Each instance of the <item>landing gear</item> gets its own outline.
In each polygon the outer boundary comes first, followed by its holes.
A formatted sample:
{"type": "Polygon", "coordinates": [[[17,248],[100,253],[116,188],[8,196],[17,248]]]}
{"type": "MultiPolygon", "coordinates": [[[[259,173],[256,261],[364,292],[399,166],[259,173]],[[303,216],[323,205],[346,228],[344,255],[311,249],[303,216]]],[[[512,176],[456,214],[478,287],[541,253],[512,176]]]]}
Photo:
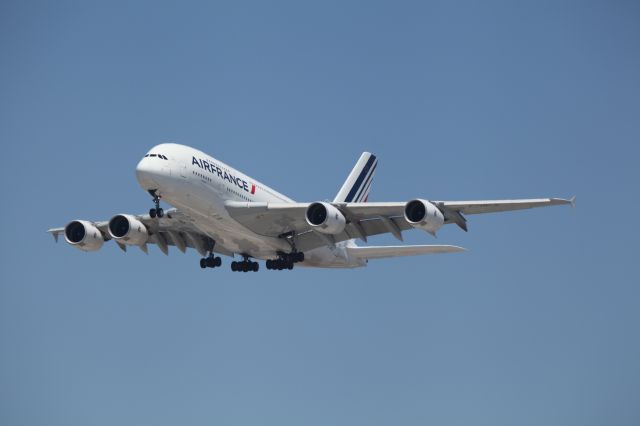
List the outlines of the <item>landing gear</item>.
{"type": "Polygon", "coordinates": [[[153,198],[153,200],[155,204],[155,208],[153,208],[149,210],[149,214],[151,218],[161,218],[164,216],[164,212],[162,208],[160,206],[160,197],[157,193],[157,190],[149,190],[148,192],[150,193],[153,198]]]}
{"type": "Polygon", "coordinates": [[[244,256],[244,261],[233,261],[231,264],[231,270],[234,272],[250,272],[248,271],[257,272],[259,269],[259,263],[249,260],[248,256],[244,256]]]}
{"type": "Polygon", "coordinates": [[[277,258],[279,259],[270,259],[266,261],[266,268],[269,270],[280,270],[289,269],[289,270],[293,269],[293,262],[287,261],[283,259],[277,258]]]}
{"type": "Polygon", "coordinates": [[[209,268],[213,268],[220,267],[222,263],[221,257],[217,256],[215,256],[213,252],[210,252],[209,256],[200,259],[200,266],[202,269],[209,268]]]}
{"type": "Polygon", "coordinates": [[[267,269],[272,270],[284,270],[282,269],[292,270],[295,263],[302,262],[305,260],[305,256],[303,252],[298,251],[296,247],[296,231],[292,231],[279,235],[279,237],[285,240],[290,245],[291,249],[291,253],[277,252],[278,258],[267,260],[266,265],[267,269]]]}
{"type": "Polygon", "coordinates": [[[266,261],[266,266],[268,270],[285,270],[283,269],[292,270],[295,263],[302,262],[304,261],[305,257],[303,252],[295,252],[291,253],[278,253],[278,259],[270,259],[266,261]]]}
{"type": "Polygon", "coordinates": [[[162,208],[153,208],[149,210],[149,214],[151,218],[156,218],[154,217],[161,218],[164,216],[164,212],[162,208]]]}

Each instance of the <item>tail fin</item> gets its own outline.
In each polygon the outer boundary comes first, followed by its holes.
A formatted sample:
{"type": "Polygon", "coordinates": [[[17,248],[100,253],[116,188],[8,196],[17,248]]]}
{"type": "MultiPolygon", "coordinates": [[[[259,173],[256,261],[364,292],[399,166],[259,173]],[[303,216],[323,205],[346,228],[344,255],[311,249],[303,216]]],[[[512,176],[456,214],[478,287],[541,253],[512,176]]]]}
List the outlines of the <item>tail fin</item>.
{"type": "Polygon", "coordinates": [[[345,202],[349,203],[362,202],[366,202],[368,198],[373,176],[378,162],[376,156],[368,152],[363,152],[359,159],[336,196],[333,202],[345,202]]]}

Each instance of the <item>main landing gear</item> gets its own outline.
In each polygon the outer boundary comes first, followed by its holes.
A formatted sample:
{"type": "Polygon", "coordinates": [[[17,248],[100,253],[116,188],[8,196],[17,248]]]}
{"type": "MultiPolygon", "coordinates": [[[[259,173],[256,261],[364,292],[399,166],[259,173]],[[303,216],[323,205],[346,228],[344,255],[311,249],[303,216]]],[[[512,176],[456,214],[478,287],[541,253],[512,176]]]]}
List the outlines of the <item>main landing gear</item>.
{"type": "Polygon", "coordinates": [[[259,266],[258,262],[256,262],[249,260],[248,256],[244,256],[244,261],[233,261],[231,264],[231,270],[234,272],[250,272],[248,271],[256,272],[259,270],[259,266]]]}
{"type": "Polygon", "coordinates": [[[156,217],[161,218],[164,216],[164,212],[162,208],[160,206],[160,196],[157,195],[157,190],[148,190],[148,191],[151,195],[155,204],[155,208],[153,208],[149,210],[149,214],[151,218],[155,218],[156,217]]]}
{"type": "Polygon", "coordinates": [[[213,268],[220,267],[222,263],[221,257],[217,256],[216,257],[212,251],[206,258],[204,258],[200,259],[200,266],[202,269],[209,268],[213,268]]]}
{"type": "MultiPolygon", "coordinates": [[[[286,253],[278,252],[278,259],[268,259],[266,262],[267,269],[272,270],[292,270],[295,263],[302,262],[305,258],[304,253],[300,252],[286,253]]],[[[231,262],[231,270],[234,272],[258,272],[260,263],[250,260],[248,255],[243,255],[244,260],[231,262]]],[[[200,267],[203,269],[221,267],[222,261],[220,257],[214,255],[212,250],[207,257],[200,259],[200,267]]]]}
{"type": "Polygon", "coordinates": [[[292,253],[279,253],[279,257],[276,259],[270,259],[266,261],[266,266],[268,270],[285,270],[283,269],[292,270],[295,263],[304,261],[304,252],[294,252],[292,253]]]}

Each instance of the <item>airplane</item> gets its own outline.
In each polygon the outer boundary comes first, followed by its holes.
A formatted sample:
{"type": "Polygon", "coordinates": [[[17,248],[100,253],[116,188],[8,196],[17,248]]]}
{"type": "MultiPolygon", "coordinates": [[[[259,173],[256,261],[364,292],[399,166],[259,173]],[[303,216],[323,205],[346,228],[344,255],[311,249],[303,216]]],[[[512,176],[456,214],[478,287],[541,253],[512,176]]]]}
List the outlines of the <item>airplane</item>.
{"type": "Polygon", "coordinates": [[[445,224],[455,224],[464,231],[468,231],[466,215],[507,211],[568,204],[575,205],[575,197],[568,199],[554,198],[474,201],[436,201],[418,198],[403,202],[367,202],[378,161],[377,157],[367,151],[362,154],[335,197],[333,201],[297,202],[243,173],[195,148],[173,143],[165,143],[153,147],[137,164],[136,175],[139,185],[151,195],[154,205],[147,214],[117,214],[107,221],[72,220],[64,227],[48,229],[57,243],[60,234],[68,244],[86,252],[98,251],[106,241],[113,240],[125,253],[128,246],[137,246],[148,254],[148,244],[155,244],[166,256],[171,245],[183,252],[192,247],[202,256],[199,264],[202,269],[220,267],[223,259],[215,254],[242,258],[231,262],[231,270],[235,272],[259,271],[259,263],[252,259],[265,260],[267,270],[291,270],[295,265],[320,268],[353,268],[366,266],[369,260],[405,256],[461,252],[465,248],[448,245],[357,246],[356,240],[368,241],[369,236],[389,233],[402,242],[404,230],[419,229],[433,235],[445,224]],[[160,205],[162,199],[173,207],[165,212],[160,205]]]}

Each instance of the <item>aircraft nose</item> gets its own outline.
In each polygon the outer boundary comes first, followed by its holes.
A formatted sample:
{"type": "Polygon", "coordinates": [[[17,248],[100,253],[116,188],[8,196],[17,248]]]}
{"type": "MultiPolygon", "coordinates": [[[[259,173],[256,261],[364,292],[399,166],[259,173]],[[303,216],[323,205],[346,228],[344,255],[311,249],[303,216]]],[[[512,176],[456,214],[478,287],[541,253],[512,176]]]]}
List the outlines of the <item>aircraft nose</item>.
{"type": "Polygon", "coordinates": [[[153,162],[148,159],[150,158],[144,158],[136,165],[136,177],[141,186],[146,189],[156,189],[158,185],[153,179],[158,171],[154,166],[153,162]]]}

